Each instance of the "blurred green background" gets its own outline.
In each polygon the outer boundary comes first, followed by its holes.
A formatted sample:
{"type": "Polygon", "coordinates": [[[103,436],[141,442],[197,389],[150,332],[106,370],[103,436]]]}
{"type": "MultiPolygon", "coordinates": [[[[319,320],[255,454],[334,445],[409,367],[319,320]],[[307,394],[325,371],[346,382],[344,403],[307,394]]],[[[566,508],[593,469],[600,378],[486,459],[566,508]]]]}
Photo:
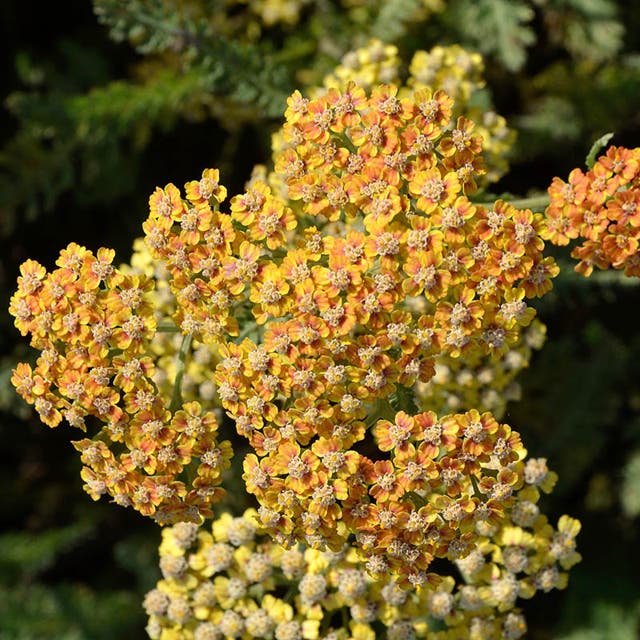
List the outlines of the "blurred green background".
{"type": "MultiPolygon", "coordinates": [[[[270,133],[278,127],[286,96],[295,88],[318,83],[346,52],[376,36],[395,43],[407,61],[414,50],[455,43],[484,54],[488,87],[497,110],[519,134],[510,158],[511,170],[491,191],[525,195],[546,189],[552,178],[582,164],[592,142],[608,130],[616,133],[611,143],[631,147],[640,145],[640,5],[609,0],[343,1],[294,1],[295,21],[269,24],[252,3],[199,0],[69,0],[63,3],[6,0],[0,4],[0,52],[3,106],[0,112],[0,262],[0,640],[145,638],[142,596],[158,579],[156,552],[160,530],[132,512],[90,499],[81,491],[80,464],[65,425],[51,431],[14,394],[9,381],[14,363],[30,356],[6,311],[21,261],[32,257],[50,268],[60,249],[72,240],[90,248],[115,247],[119,261],[127,261],[154,186],[196,178],[205,166],[218,166],[231,195],[241,189],[254,164],[270,161],[270,133]]],[[[640,637],[640,562],[638,529],[640,509],[640,291],[636,283],[607,273],[582,280],[568,267],[538,309],[548,328],[548,342],[521,377],[522,399],[510,404],[505,420],[521,432],[532,456],[545,456],[561,478],[545,505],[552,522],[565,512],[583,521],[578,547],[585,560],[571,571],[569,588],[524,602],[532,639],[629,640],[640,637]]]]}

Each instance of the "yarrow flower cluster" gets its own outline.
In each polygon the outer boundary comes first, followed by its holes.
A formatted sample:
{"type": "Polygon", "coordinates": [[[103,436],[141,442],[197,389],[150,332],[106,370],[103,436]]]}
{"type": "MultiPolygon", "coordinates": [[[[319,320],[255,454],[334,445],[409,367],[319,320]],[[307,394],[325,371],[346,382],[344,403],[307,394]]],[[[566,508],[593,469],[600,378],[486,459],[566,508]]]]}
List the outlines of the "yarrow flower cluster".
{"type": "Polygon", "coordinates": [[[557,245],[566,245],[579,238],[583,241],[572,249],[571,256],[579,261],[574,270],[588,277],[594,268],[623,270],[626,276],[640,276],[640,255],[639,251],[640,231],[640,148],[628,149],[621,147],[610,147],[585,174],[580,168],[573,169],[566,182],[556,176],[549,188],[550,205],[546,209],[542,237],[557,245]]]}
{"type": "MultiPolygon", "coordinates": [[[[357,541],[374,556],[411,510],[422,506],[400,498],[411,492],[422,499],[435,467],[409,489],[394,485],[392,491],[378,491],[377,476],[400,473],[378,454],[370,459],[354,450],[380,414],[396,419],[387,398],[394,395],[400,404],[416,381],[427,382],[433,374],[433,355],[444,354],[454,357],[506,352],[535,315],[524,299],[546,293],[557,270],[552,260],[544,257],[537,231],[541,217],[498,201],[491,210],[471,203],[467,196],[475,189],[475,177],[481,170],[480,139],[473,135],[473,123],[462,118],[450,123],[452,101],[442,92],[417,91],[410,99],[397,99],[394,87],[380,86],[369,95],[351,83],[345,92],[334,90],[310,102],[296,92],[290,99],[283,139],[289,145],[276,160],[276,168],[288,188],[289,202],[282,202],[263,181],[255,180],[246,192],[232,199],[230,216],[209,205],[225,198],[216,171],[206,169],[201,180],[187,184],[185,201],[173,184],[155,191],[150,200],[151,214],[143,226],[152,257],[164,264],[177,302],[176,325],[202,343],[220,347],[215,379],[221,404],[256,452],[245,459],[246,488],[259,499],[262,523],[284,542],[299,540],[318,546],[340,547],[370,519],[364,512],[383,495],[383,520],[371,524],[374,538],[357,541]],[[347,485],[345,478],[357,471],[365,479],[347,485]]],[[[404,427],[406,444],[419,448],[426,423],[440,425],[432,413],[415,418],[421,426],[404,427]]],[[[434,462],[446,451],[463,451],[453,426],[450,441],[441,452],[438,436],[427,447],[434,462]]],[[[456,474],[476,469],[489,459],[466,460],[456,474]]],[[[424,570],[432,558],[432,544],[421,540],[424,570]]],[[[416,573],[417,564],[398,559],[397,568],[416,573]]],[[[397,467],[419,465],[409,452],[397,467]]],[[[517,450],[510,451],[505,458],[507,466],[519,458],[517,450]]],[[[488,437],[483,455],[489,456],[495,443],[488,437]]],[[[467,494],[464,510],[477,508],[467,494]]],[[[517,473],[506,482],[518,485],[517,473]]]]}
{"type": "Polygon", "coordinates": [[[580,559],[574,547],[580,523],[564,515],[555,531],[537,511],[537,489],[529,485],[526,499],[519,501],[510,521],[502,527],[486,526],[481,545],[453,568],[436,583],[412,592],[401,589],[389,575],[375,581],[354,549],[347,547],[334,551],[321,551],[302,546],[285,549],[271,541],[255,523],[255,512],[249,511],[237,519],[226,513],[213,522],[211,532],[191,524],[179,524],[163,530],[159,564],[163,577],[143,601],[149,618],[147,630],[153,640],[220,640],[224,638],[294,640],[348,640],[375,640],[381,630],[389,640],[413,638],[486,640],[519,639],[526,633],[526,620],[516,605],[517,598],[563,586],[567,579],[563,571],[580,559]]]}
{"type": "Polygon", "coordinates": [[[207,169],[181,191],[172,183],[153,191],[148,219],[143,223],[145,249],[138,248],[132,267],[114,268],[112,250],[92,252],[73,244],[63,251],[52,274],[33,261],[24,263],[11,307],[18,328],[42,353],[35,366],[20,364],[12,382],[51,427],[65,418],[74,426],[97,433],[74,444],[81,453],[86,491],[95,499],[104,494],[165,524],[184,523],[167,532],[161,565],[166,581],[148,600],[151,637],[204,639],[222,637],[369,638],[382,623],[391,638],[418,637],[445,627],[468,638],[520,637],[526,628],[515,599],[566,585],[565,570],[578,560],[574,539],[580,524],[564,515],[555,531],[538,511],[539,490],[550,491],[557,478],[542,459],[527,460],[519,434],[487,412],[446,407],[437,412],[420,407],[438,366],[495,373],[504,382],[525,360],[538,330],[529,300],[548,293],[559,267],[543,253],[543,216],[500,200],[485,206],[470,200],[484,171],[481,139],[472,120],[454,113],[454,101],[441,89],[377,86],[369,92],[350,81],[310,100],[297,91],[289,98],[281,146],[275,158],[275,183],[257,174],[223,212],[227,192],[216,169],[207,169]],[[241,477],[259,505],[251,518],[214,524],[213,538],[195,526],[213,515],[212,505],[222,497],[222,473],[230,466],[231,444],[220,438],[216,411],[224,411],[248,446],[241,477]],[[433,571],[433,560],[457,564],[467,584],[433,571]],[[338,629],[335,611],[347,611],[353,622],[338,629]],[[281,603],[283,589],[301,592],[294,602],[281,603]],[[291,575],[285,560],[296,557],[300,566],[291,575]],[[255,540],[255,526],[273,541],[255,540]]]}
{"type": "MultiPolygon", "coordinates": [[[[475,105],[485,86],[483,60],[480,54],[468,51],[458,45],[436,46],[429,50],[417,50],[409,64],[406,82],[402,80],[402,69],[397,47],[374,39],[365,46],[345,54],[341,64],[322,81],[325,89],[345,90],[350,81],[370,92],[378,84],[393,84],[398,86],[398,97],[403,98],[420,89],[442,90],[453,100],[452,113],[454,120],[461,116],[476,122],[474,133],[483,138],[483,153],[485,173],[477,177],[481,183],[497,181],[508,169],[508,154],[515,141],[515,132],[508,128],[505,119],[490,108],[481,108],[475,105]]],[[[480,101],[491,103],[490,97],[485,93],[480,101]]],[[[313,88],[310,93],[315,97],[323,92],[313,88]]]]}
{"type": "Polygon", "coordinates": [[[83,247],[72,243],[60,253],[56,269],[50,273],[36,261],[29,260],[22,265],[17,291],[11,299],[10,310],[21,333],[31,336],[31,345],[41,352],[35,367],[21,362],[14,371],[12,382],[21,396],[34,406],[42,421],[54,428],[64,419],[72,426],[86,432],[96,424],[100,426],[93,437],[74,442],[84,464],[82,475],[86,490],[94,500],[107,493],[119,505],[129,506],[162,522],[193,520],[212,515],[211,504],[222,498],[221,475],[231,456],[230,443],[218,439],[218,426],[214,414],[203,410],[198,402],[173,406],[159,393],[153,379],[156,369],[150,353],[157,326],[150,298],[154,281],[142,274],[126,274],[112,265],[114,250],[101,249],[95,254],[83,247]],[[184,472],[189,465],[195,472],[190,482],[184,472]]]}

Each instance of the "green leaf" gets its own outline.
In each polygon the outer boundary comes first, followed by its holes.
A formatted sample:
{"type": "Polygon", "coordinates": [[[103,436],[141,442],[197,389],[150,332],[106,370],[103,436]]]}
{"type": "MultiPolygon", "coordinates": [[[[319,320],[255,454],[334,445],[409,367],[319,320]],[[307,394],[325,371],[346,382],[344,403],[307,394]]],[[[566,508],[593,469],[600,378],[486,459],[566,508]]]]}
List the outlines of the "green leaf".
{"type": "Polygon", "coordinates": [[[49,586],[35,584],[26,586],[0,587],[0,640],[110,640],[114,638],[140,638],[144,621],[140,594],[124,591],[94,591],[83,585],[61,585],[49,586]]]}
{"type": "Polygon", "coordinates": [[[526,48],[536,42],[535,33],[529,24],[535,16],[532,8],[520,0],[476,0],[472,2],[458,0],[450,9],[454,16],[455,23],[461,26],[461,30],[483,54],[493,55],[510,71],[515,72],[522,68],[526,60],[526,48]]]}
{"type": "Polygon", "coordinates": [[[597,602],[591,611],[588,626],[584,626],[568,634],[559,636],[556,640],[608,640],[612,639],[619,640],[636,640],[638,623],[640,622],[640,606],[626,607],[616,603],[604,602],[597,602]]]}
{"type": "Polygon", "coordinates": [[[591,169],[595,163],[596,157],[601,150],[606,147],[611,138],[613,137],[614,133],[610,132],[610,133],[605,134],[596,140],[593,144],[588,154],[585,159],[585,163],[588,169],[591,169]]]}
{"type": "Polygon", "coordinates": [[[399,41],[406,33],[409,28],[414,24],[425,4],[423,0],[387,0],[381,3],[380,10],[370,29],[370,36],[381,40],[388,43],[393,43],[399,41]]]}
{"type": "Polygon", "coordinates": [[[622,48],[625,28],[618,18],[618,4],[613,0],[554,0],[544,4],[542,10],[549,32],[550,39],[563,45],[575,60],[587,60],[597,63],[612,59],[622,48]]]}

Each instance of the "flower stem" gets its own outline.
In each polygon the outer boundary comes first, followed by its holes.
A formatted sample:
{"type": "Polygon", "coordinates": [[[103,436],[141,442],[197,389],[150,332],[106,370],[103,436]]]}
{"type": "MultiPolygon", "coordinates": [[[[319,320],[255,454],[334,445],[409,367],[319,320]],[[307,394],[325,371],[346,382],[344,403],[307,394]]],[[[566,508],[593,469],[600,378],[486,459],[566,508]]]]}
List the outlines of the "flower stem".
{"type": "Polygon", "coordinates": [[[161,322],[157,325],[156,332],[165,333],[179,333],[180,329],[171,321],[167,321],[165,322],[161,322]]]}
{"type": "MultiPolygon", "coordinates": [[[[531,209],[535,211],[540,211],[547,207],[550,203],[549,195],[545,194],[540,195],[527,198],[514,199],[506,198],[505,199],[508,203],[519,209],[531,209]]],[[[491,201],[473,203],[483,206],[490,207],[495,203],[495,200],[491,201]]]]}
{"type": "Polygon", "coordinates": [[[183,336],[182,344],[178,353],[176,374],[174,384],[169,410],[173,413],[182,405],[182,390],[181,390],[187,354],[190,348],[192,340],[192,334],[188,334],[183,336]]]}
{"type": "Polygon", "coordinates": [[[487,496],[480,491],[477,479],[474,474],[470,474],[469,477],[474,490],[474,493],[476,497],[483,501],[485,501],[486,497],[487,496]]]}

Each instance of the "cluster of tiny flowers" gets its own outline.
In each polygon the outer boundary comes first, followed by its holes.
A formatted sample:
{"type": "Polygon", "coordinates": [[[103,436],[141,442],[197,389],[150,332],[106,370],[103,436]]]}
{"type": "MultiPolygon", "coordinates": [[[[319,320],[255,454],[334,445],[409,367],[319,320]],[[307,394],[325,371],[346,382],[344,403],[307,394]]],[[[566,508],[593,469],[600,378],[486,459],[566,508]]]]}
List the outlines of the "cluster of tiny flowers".
{"type": "Polygon", "coordinates": [[[430,87],[443,89],[457,103],[464,104],[468,103],[474,93],[485,86],[483,57],[479,53],[468,51],[459,45],[442,46],[438,45],[427,51],[422,50],[415,53],[409,67],[409,73],[408,86],[416,88],[430,87]]]}
{"type": "MultiPolygon", "coordinates": [[[[482,136],[486,173],[482,179],[489,182],[496,182],[508,169],[507,155],[515,140],[515,132],[509,129],[504,118],[493,111],[473,106],[470,99],[485,86],[483,75],[484,65],[480,54],[468,51],[458,45],[446,46],[437,46],[428,51],[420,50],[415,53],[409,66],[409,76],[405,87],[401,87],[399,95],[404,95],[408,89],[429,88],[433,90],[443,89],[454,101],[454,117],[463,116],[476,122],[476,134],[482,136]]],[[[401,66],[397,48],[393,45],[386,45],[377,40],[372,40],[367,46],[347,53],[333,73],[326,77],[323,84],[327,88],[345,88],[348,82],[352,81],[370,91],[378,83],[390,83],[401,85],[401,66]]]]}
{"type": "Polygon", "coordinates": [[[574,270],[588,277],[595,268],[624,270],[625,276],[640,277],[640,148],[628,149],[621,147],[610,147],[586,173],[577,168],[571,172],[566,182],[556,176],[548,190],[551,204],[546,208],[543,237],[558,245],[566,245],[579,238],[581,243],[573,248],[571,256],[579,261],[574,270]]]}
{"type": "Polygon", "coordinates": [[[483,181],[491,183],[498,181],[509,169],[508,154],[516,139],[515,131],[508,128],[505,118],[491,109],[474,106],[473,100],[476,95],[485,85],[484,76],[484,63],[481,54],[468,51],[458,45],[445,46],[437,46],[429,51],[419,51],[415,53],[409,68],[410,75],[407,84],[414,89],[429,87],[443,90],[452,97],[456,106],[455,116],[461,116],[476,121],[475,133],[483,137],[483,150],[486,172],[483,181]]]}
{"type": "MultiPolygon", "coordinates": [[[[367,91],[372,90],[377,84],[400,84],[400,75],[401,61],[398,54],[398,48],[392,44],[386,44],[377,39],[371,39],[366,46],[347,52],[342,58],[341,63],[329,74],[323,80],[323,86],[327,89],[340,89],[346,86],[348,82],[353,82],[367,91]]],[[[319,94],[320,90],[311,90],[311,94],[319,94]]]]}
{"type": "MultiPolygon", "coordinates": [[[[458,45],[437,46],[428,51],[420,50],[415,53],[409,66],[409,76],[404,86],[401,79],[401,66],[397,47],[373,39],[368,45],[346,54],[341,63],[323,82],[325,88],[344,90],[351,81],[369,91],[379,84],[393,84],[399,86],[398,96],[402,98],[419,89],[442,90],[454,100],[452,116],[454,120],[461,117],[476,121],[474,134],[482,137],[485,173],[479,177],[481,182],[495,182],[508,171],[508,153],[515,141],[515,132],[509,129],[504,118],[491,109],[484,109],[473,105],[472,99],[485,85],[483,76],[484,68],[483,60],[480,54],[468,51],[458,45]]],[[[312,95],[317,95],[319,90],[311,90],[312,95]]]]}
{"type": "Polygon", "coordinates": [[[436,356],[435,361],[435,376],[427,383],[416,383],[414,390],[418,407],[440,413],[469,410],[474,407],[480,411],[490,411],[498,420],[504,415],[509,401],[520,400],[521,390],[517,378],[522,369],[528,367],[533,351],[541,349],[546,339],[546,326],[536,319],[524,329],[518,342],[507,352],[499,356],[483,356],[477,355],[473,358],[454,358],[447,356],[436,356]]]}
{"type": "Polygon", "coordinates": [[[376,483],[376,470],[365,481],[347,486],[345,479],[366,460],[352,449],[379,415],[394,416],[387,398],[403,398],[417,381],[426,382],[433,376],[433,355],[456,357],[506,353],[535,315],[525,300],[548,292],[558,267],[542,254],[538,216],[498,201],[490,210],[467,199],[481,170],[481,144],[469,120],[451,121],[452,100],[441,91],[420,90],[401,100],[392,86],[379,86],[369,95],[351,83],[345,91],[332,90],[310,102],[297,92],[289,100],[284,136],[286,146],[276,160],[276,170],[289,191],[286,203],[257,178],[244,193],[231,199],[229,216],[217,208],[227,195],[214,169],[205,170],[200,180],[186,184],[186,200],[174,185],[158,188],[150,198],[150,214],[143,226],[151,256],[164,265],[177,305],[174,320],[183,333],[220,350],[215,379],[220,403],[256,452],[245,460],[246,488],[260,499],[262,522],[279,538],[338,547],[361,526],[358,518],[350,515],[376,483]]]}
{"type": "MultiPolygon", "coordinates": [[[[312,559],[320,553],[348,554],[361,563],[368,589],[392,579],[394,589],[427,594],[430,617],[469,629],[469,637],[519,637],[525,626],[519,614],[511,611],[517,596],[564,586],[563,570],[578,559],[575,549],[576,520],[561,520],[555,533],[537,509],[538,487],[548,491],[556,479],[543,460],[528,460],[518,434],[489,414],[472,410],[442,417],[417,409],[414,387],[434,378],[434,358],[457,359],[470,365],[520,350],[535,313],[526,300],[546,294],[559,268],[543,254],[542,217],[499,200],[489,208],[469,200],[483,171],[481,140],[471,119],[453,116],[453,100],[441,90],[421,88],[399,94],[395,86],[379,85],[369,93],[352,83],[309,100],[296,91],[288,101],[282,148],[274,161],[284,198],[256,173],[244,192],[231,199],[228,213],[219,210],[227,195],[216,169],[207,169],[181,191],[173,183],[154,191],[144,229],[147,255],[140,252],[130,273],[112,267],[113,252],[101,248],[96,256],[75,244],[63,251],[52,275],[34,261],[25,262],[10,306],[18,327],[42,353],[35,369],[19,364],[12,382],[52,427],[64,418],[82,429],[89,414],[104,425],[96,437],[75,442],[83,457],[86,489],[95,499],[106,493],[163,523],[199,522],[222,494],[221,476],[232,454],[229,442],[220,442],[213,406],[218,402],[252,449],[243,461],[246,489],[259,503],[255,521],[278,543],[269,554],[287,554],[303,543],[312,559]],[[433,559],[461,563],[473,555],[492,569],[477,573],[478,597],[429,570],[433,559]],[[206,406],[181,396],[187,359],[216,370],[202,379],[211,388],[206,406]],[[168,316],[181,337],[168,350],[176,353],[175,370],[163,360],[156,329],[168,316]],[[520,552],[520,564],[501,559],[502,537],[520,552]]],[[[192,637],[318,637],[318,601],[302,602],[304,619],[294,619],[294,609],[259,601],[254,634],[240,616],[253,610],[238,593],[265,593],[258,578],[245,583],[222,575],[215,595],[202,595],[212,605],[192,606],[184,593],[156,609],[175,625],[193,621],[192,637]]],[[[170,552],[163,564],[164,576],[194,582],[193,571],[218,572],[183,555],[170,552]]],[[[229,533],[229,543],[216,539],[215,553],[230,554],[262,576],[270,558],[247,557],[229,533]]],[[[419,632],[408,612],[389,619],[389,638],[411,637],[419,632]]],[[[351,617],[368,625],[367,608],[344,586],[358,607],[351,617]]],[[[203,541],[195,526],[181,525],[179,536],[203,541]]]]}
{"type": "MultiPolygon", "coordinates": [[[[224,514],[213,523],[211,532],[186,523],[164,529],[160,549],[160,567],[163,577],[146,596],[143,605],[149,617],[147,631],[152,640],[219,640],[232,638],[274,640],[375,640],[378,636],[394,640],[425,638],[432,640],[492,640],[521,638],[526,632],[526,621],[517,606],[517,599],[531,597],[535,592],[562,588],[566,582],[564,570],[580,559],[574,547],[580,523],[563,515],[555,531],[539,513],[536,502],[539,493],[533,483],[528,486],[526,499],[517,502],[510,521],[501,528],[484,523],[482,542],[471,554],[449,566],[453,573],[413,591],[404,590],[388,575],[375,581],[353,548],[346,547],[336,551],[319,551],[304,546],[282,549],[256,527],[255,514],[249,511],[242,518],[224,514]]],[[[538,465],[529,478],[539,484],[543,461],[531,461],[538,465]]]]}
{"type": "Polygon", "coordinates": [[[84,465],[81,473],[87,493],[95,500],[106,493],[119,505],[129,506],[162,522],[197,519],[211,514],[211,504],[222,496],[221,475],[232,453],[228,442],[218,442],[216,418],[196,402],[180,407],[170,407],[154,383],[155,368],[151,346],[156,333],[157,323],[152,302],[154,281],[143,274],[126,273],[112,266],[114,250],[100,248],[96,255],[73,242],[60,253],[55,270],[50,273],[36,261],[28,260],[21,267],[17,291],[11,299],[10,311],[21,334],[31,336],[31,345],[41,353],[34,367],[26,363],[17,364],[11,381],[20,395],[34,406],[42,421],[53,428],[64,419],[72,426],[84,431],[97,431],[94,436],[74,442],[84,465]],[[187,481],[183,472],[188,464],[193,470],[193,481],[187,481]]]}

